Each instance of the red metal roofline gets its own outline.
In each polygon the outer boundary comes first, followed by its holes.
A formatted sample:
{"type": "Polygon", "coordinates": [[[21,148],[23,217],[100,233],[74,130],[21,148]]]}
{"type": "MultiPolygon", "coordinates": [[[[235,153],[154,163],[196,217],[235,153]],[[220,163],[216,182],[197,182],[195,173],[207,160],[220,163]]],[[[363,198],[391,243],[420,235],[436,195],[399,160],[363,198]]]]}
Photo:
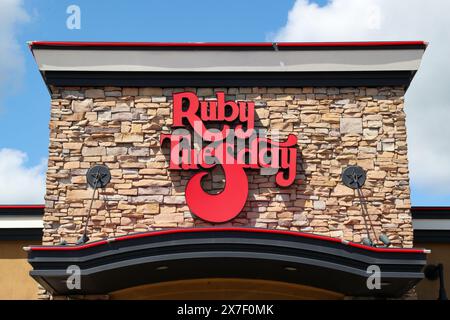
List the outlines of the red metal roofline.
{"type": "Polygon", "coordinates": [[[450,207],[431,207],[422,206],[418,207],[412,207],[412,210],[417,211],[445,211],[450,210],[450,207]]]}
{"type": "Polygon", "coordinates": [[[45,209],[45,205],[0,205],[0,210],[5,209],[45,209]]]}
{"type": "Polygon", "coordinates": [[[181,228],[147,232],[127,235],[89,243],[83,245],[63,246],[35,246],[25,247],[24,250],[37,251],[76,251],[108,244],[108,243],[113,242],[157,236],[172,234],[187,233],[214,232],[238,232],[259,233],[263,233],[294,236],[331,242],[336,243],[341,243],[348,246],[374,252],[395,253],[407,253],[416,254],[429,253],[429,251],[424,249],[383,248],[371,247],[347,241],[341,239],[306,233],[271,229],[253,228],[232,228],[234,227],[222,228],[207,227],[203,228],[181,228]]]}
{"type": "Polygon", "coordinates": [[[257,48],[259,47],[264,48],[277,46],[281,48],[286,47],[297,48],[344,47],[373,47],[396,46],[400,47],[405,46],[422,46],[426,47],[429,43],[422,41],[373,41],[351,42],[273,42],[275,43],[267,42],[78,42],[56,41],[32,41],[27,44],[32,49],[37,46],[42,47],[100,47],[156,47],[180,47],[193,48],[197,47],[202,48],[208,47],[215,48],[213,47],[257,48]]]}

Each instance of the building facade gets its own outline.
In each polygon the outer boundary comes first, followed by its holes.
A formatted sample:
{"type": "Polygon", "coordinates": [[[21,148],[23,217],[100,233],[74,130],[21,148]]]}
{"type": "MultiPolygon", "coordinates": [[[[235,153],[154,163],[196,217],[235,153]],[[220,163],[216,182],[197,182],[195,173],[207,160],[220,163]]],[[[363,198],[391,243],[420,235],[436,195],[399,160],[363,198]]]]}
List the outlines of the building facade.
{"type": "Polygon", "coordinates": [[[365,297],[398,298],[415,295],[413,288],[423,277],[427,250],[413,248],[413,231],[410,196],[404,95],[419,66],[427,44],[420,42],[362,43],[194,44],[132,43],[74,43],[32,42],[30,46],[51,95],[49,160],[42,246],[29,246],[29,260],[33,268],[31,274],[46,290],[43,297],[178,298],[196,297],[201,298],[326,298],[365,297]],[[236,162],[194,163],[207,154],[217,159],[235,145],[215,136],[226,129],[237,131],[234,143],[242,140],[245,147],[227,153],[236,162]],[[75,264],[81,269],[81,288],[69,290],[63,280],[67,275],[64,268],[75,264]],[[381,289],[373,290],[367,287],[368,268],[375,265],[381,269],[381,289]],[[251,130],[262,132],[255,144],[245,134],[251,130]],[[105,181],[100,181],[98,164],[104,169],[105,181]],[[259,142],[275,148],[265,153],[259,142]],[[200,145],[194,145],[195,135],[204,138],[200,145]],[[279,161],[269,166],[264,160],[268,157],[279,161]]]}

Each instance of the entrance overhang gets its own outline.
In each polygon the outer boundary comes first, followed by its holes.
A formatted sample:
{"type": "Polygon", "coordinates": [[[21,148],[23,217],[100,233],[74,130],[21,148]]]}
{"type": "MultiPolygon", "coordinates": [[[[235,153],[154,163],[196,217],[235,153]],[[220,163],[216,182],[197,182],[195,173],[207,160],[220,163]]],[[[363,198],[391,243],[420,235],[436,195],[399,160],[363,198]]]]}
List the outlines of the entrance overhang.
{"type": "Polygon", "coordinates": [[[31,276],[53,295],[78,295],[105,294],[142,285],[181,280],[214,278],[249,279],[276,281],[312,287],[339,293],[349,296],[386,298],[399,297],[408,291],[423,278],[423,268],[426,263],[426,250],[420,249],[378,248],[370,247],[333,238],[297,232],[251,228],[183,228],[134,234],[75,246],[34,246],[26,248],[30,254],[28,260],[32,267],[31,276]],[[368,271],[370,266],[378,266],[381,272],[381,288],[373,291],[367,287],[368,271]],[[67,280],[71,273],[67,271],[70,266],[80,267],[80,288],[70,290],[67,285],[67,280]]]}

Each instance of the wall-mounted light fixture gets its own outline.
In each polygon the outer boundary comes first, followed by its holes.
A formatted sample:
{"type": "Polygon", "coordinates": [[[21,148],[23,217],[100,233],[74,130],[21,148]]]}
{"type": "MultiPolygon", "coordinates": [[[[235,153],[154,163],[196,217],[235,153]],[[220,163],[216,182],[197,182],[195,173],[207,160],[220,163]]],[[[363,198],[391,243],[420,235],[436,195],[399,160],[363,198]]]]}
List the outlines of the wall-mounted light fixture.
{"type": "Polygon", "coordinates": [[[443,264],[438,264],[436,265],[427,265],[424,270],[425,277],[429,280],[434,281],[438,279],[440,283],[438,300],[448,300],[448,299],[445,287],[444,274],[444,268],[443,264]]]}
{"type": "Polygon", "coordinates": [[[79,245],[83,244],[89,241],[89,237],[87,235],[87,229],[91,215],[92,206],[95,195],[98,188],[105,188],[111,179],[111,174],[109,168],[103,165],[95,165],[89,169],[86,175],[87,182],[89,186],[93,188],[93,191],[89,208],[87,217],[84,228],[83,235],[77,240],[76,244],[79,245]]]}
{"type": "Polygon", "coordinates": [[[362,167],[358,166],[349,166],[343,170],[342,175],[342,181],[344,185],[352,189],[357,190],[362,210],[362,213],[366,229],[367,237],[362,239],[362,243],[367,246],[375,246],[376,239],[383,243],[385,247],[389,247],[391,244],[390,240],[388,236],[384,234],[382,234],[378,237],[369,215],[367,208],[365,199],[361,189],[364,185],[367,179],[367,175],[365,171],[362,167]],[[374,237],[372,241],[370,234],[369,225],[374,237]]]}

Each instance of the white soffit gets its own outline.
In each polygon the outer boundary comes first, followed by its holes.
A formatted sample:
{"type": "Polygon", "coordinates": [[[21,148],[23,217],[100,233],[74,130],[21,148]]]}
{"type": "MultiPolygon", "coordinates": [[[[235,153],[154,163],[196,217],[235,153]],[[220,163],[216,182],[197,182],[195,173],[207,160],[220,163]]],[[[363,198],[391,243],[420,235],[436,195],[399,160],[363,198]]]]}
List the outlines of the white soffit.
{"type": "Polygon", "coordinates": [[[33,53],[41,71],[100,71],[133,72],[283,72],[340,72],[363,71],[417,71],[425,49],[405,49],[401,50],[389,49],[359,50],[355,49],[345,50],[288,50],[284,51],[248,50],[239,51],[197,50],[98,50],[54,49],[44,49],[34,48],[33,53]]]}
{"type": "Polygon", "coordinates": [[[40,229],[43,228],[43,220],[41,216],[19,216],[15,215],[17,216],[0,216],[0,229],[19,229],[32,228],[36,228],[40,229]]]}
{"type": "Polygon", "coordinates": [[[446,220],[440,219],[413,219],[413,229],[416,230],[450,230],[450,219],[446,220]]]}

